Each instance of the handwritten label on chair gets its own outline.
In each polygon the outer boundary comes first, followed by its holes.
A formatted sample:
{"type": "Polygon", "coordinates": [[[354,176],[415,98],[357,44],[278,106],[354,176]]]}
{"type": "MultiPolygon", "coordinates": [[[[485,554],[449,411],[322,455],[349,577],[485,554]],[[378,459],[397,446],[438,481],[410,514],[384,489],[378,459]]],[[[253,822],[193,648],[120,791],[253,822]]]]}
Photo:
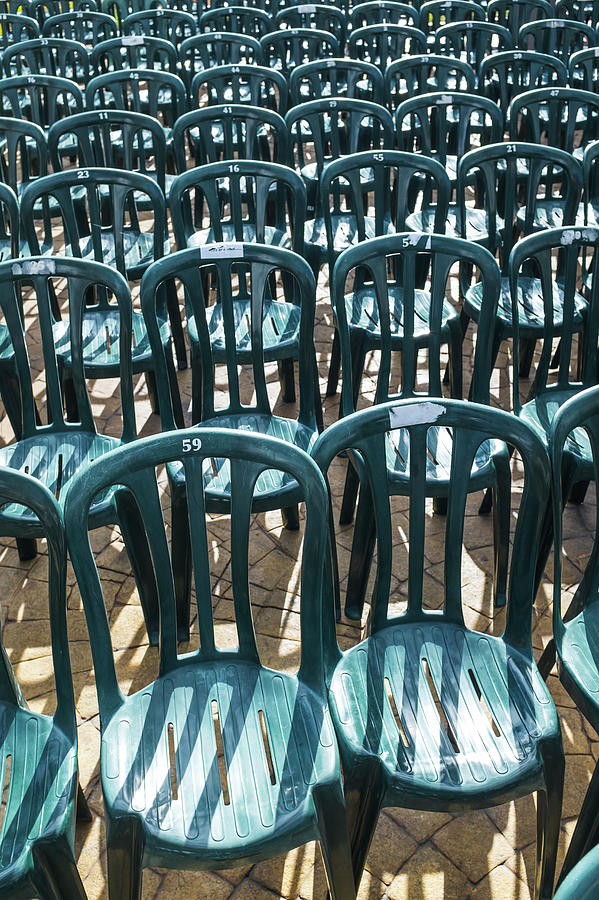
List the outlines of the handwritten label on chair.
{"type": "Polygon", "coordinates": [[[436,105],[448,105],[452,103],[453,99],[452,95],[448,94],[444,94],[440,97],[435,100],[436,105]]]}
{"type": "Polygon", "coordinates": [[[425,402],[414,404],[399,405],[389,411],[389,420],[390,428],[393,429],[419,424],[431,424],[437,421],[446,411],[444,407],[437,403],[425,401],[425,402]]]}
{"type": "Polygon", "coordinates": [[[581,229],[568,229],[563,232],[560,239],[560,243],[565,246],[569,246],[575,241],[582,240],[586,242],[593,243],[599,239],[599,232],[597,229],[587,228],[581,229]]]}
{"type": "Polygon", "coordinates": [[[298,13],[303,14],[310,14],[316,12],[316,6],[313,4],[302,4],[295,7],[298,13]]]}
{"type": "Polygon", "coordinates": [[[55,273],[56,267],[54,259],[49,259],[28,260],[18,263],[14,263],[12,267],[12,273],[14,276],[23,275],[51,275],[55,273]]]}
{"type": "Polygon", "coordinates": [[[122,46],[136,46],[144,44],[144,37],[141,35],[133,34],[122,37],[121,42],[122,46]]]}
{"type": "Polygon", "coordinates": [[[223,242],[221,243],[211,244],[200,247],[200,255],[202,259],[216,259],[239,258],[244,256],[244,245],[240,242],[223,242]]]}

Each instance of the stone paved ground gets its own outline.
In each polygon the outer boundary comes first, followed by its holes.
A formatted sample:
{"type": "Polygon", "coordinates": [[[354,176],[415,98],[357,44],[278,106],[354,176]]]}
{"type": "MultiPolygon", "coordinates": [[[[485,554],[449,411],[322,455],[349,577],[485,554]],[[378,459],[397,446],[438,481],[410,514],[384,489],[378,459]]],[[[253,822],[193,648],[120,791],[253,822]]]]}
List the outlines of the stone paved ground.
{"type": "MultiPolygon", "coordinates": [[[[382,813],[360,888],[360,897],[381,900],[463,900],[528,900],[534,877],[535,841],[535,803],[532,797],[490,810],[456,816],[389,809],[382,813]]],[[[144,900],[266,900],[277,897],[309,899],[325,897],[323,868],[319,852],[312,844],[260,865],[210,873],[186,873],[145,870],[143,894],[144,900]]],[[[256,628],[264,661],[282,668],[292,668],[298,659],[297,566],[294,561],[301,543],[301,534],[283,531],[278,511],[257,518],[251,549],[251,570],[256,628]]],[[[46,575],[43,554],[31,563],[20,564],[12,540],[0,540],[0,579],[5,642],[26,695],[35,709],[47,712],[52,710],[52,679],[45,606],[46,575]]],[[[99,732],[97,706],[86,626],[79,593],[69,571],[69,623],[79,731],[81,781],[93,811],[93,822],[77,830],[76,857],[90,900],[106,897],[104,836],[99,769],[99,732]]],[[[139,603],[118,532],[105,530],[94,534],[93,542],[102,572],[120,678],[127,689],[137,689],[151,676],[157,653],[147,647],[139,603]]],[[[567,761],[559,867],[599,750],[599,741],[552,675],[549,684],[560,713],[567,761]]],[[[467,623],[482,630],[500,631],[503,617],[493,613],[491,593],[492,533],[490,518],[477,516],[477,496],[470,501],[466,532],[464,579],[467,623]]],[[[215,604],[219,643],[225,644],[232,634],[227,520],[220,518],[212,521],[215,604]]],[[[591,488],[584,506],[567,509],[565,584],[574,584],[588,552],[588,538],[594,515],[595,493],[591,488]]],[[[434,605],[442,575],[444,520],[431,514],[425,596],[434,605]]],[[[91,383],[95,413],[106,431],[118,427],[118,398],[115,383],[91,383]]],[[[320,285],[316,336],[323,393],[330,344],[331,322],[325,283],[320,285]]],[[[538,654],[551,631],[549,576],[541,586],[534,614],[534,646],[538,654]]],[[[150,414],[145,382],[139,381],[135,392],[141,434],[159,430],[159,420],[150,414]]],[[[494,384],[494,403],[508,404],[507,356],[503,353],[494,384]]],[[[347,571],[352,526],[338,529],[342,578],[347,571]]],[[[340,642],[346,647],[360,638],[359,628],[344,620],[339,627],[340,642]]],[[[394,589],[400,599],[405,585],[403,552],[398,548],[394,589]]],[[[339,508],[344,463],[338,462],[332,479],[335,507],[339,508]]],[[[190,396],[189,371],[178,374],[187,409],[190,396]]],[[[337,399],[325,400],[325,420],[330,423],[337,415],[337,399]]],[[[33,356],[36,348],[35,328],[29,315],[27,319],[33,356]]],[[[279,395],[275,371],[269,382],[274,400],[279,395]]],[[[0,421],[1,439],[10,440],[10,426],[0,421]]],[[[400,543],[402,500],[395,501],[400,519],[396,540],[400,543]]],[[[371,394],[372,384],[365,383],[365,395],[371,394]]]]}

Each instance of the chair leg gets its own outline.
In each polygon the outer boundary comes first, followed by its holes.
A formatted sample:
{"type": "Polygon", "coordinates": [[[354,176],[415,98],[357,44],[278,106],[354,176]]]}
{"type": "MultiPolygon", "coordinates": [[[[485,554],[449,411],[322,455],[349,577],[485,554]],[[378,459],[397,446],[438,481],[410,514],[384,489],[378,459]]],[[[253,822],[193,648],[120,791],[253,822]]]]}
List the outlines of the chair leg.
{"type": "Polygon", "coordinates": [[[589,486],[589,481],[579,481],[572,487],[568,501],[574,504],[579,505],[583,503],[589,486]]]}
{"type": "Polygon", "coordinates": [[[358,891],[369,849],[376,827],[384,796],[384,787],[379,776],[370,769],[369,774],[346,778],[345,787],[345,793],[348,827],[350,837],[352,865],[355,885],[358,891]]]}
{"type": "Polygon", "coordinates": [[[352,869],[352,861],[347,821],[342,789],[340,782],[329,787],[313,792],[320,833],[320,842],[329,888],[329,896],[334,900],[354,900],[356,893],[352,869]]]}
{"type": "Polygon", "coordinates": [[[333,339],[330,363],[328,377],[327,381],[326,396],[332,396],[337,393],[340,371],[340,349],[339,334],[337,328],[335,328],[333,339]]]}
{"type": "Polygon", "coordinates": [[[70,848],[59,848],[54,846],[35,851],[36,867],[41,873],[41,877],[33,879],[40,882],[36,886],[42,900],[87,900],[87,895],[70,848]]]}
{"type": "Polygon", "coordinates": [[[140,824],[138,818],[120,818],[107,823],[108,900],[141,900],[143,847],[140,824]]]}
{"type": "Polygon", "coordinates": [[[299,530],[299,517],[298,504],[293,505],[282,509],[282,515],[284,527],[288,530],[293,531],[299,530]]]}
{"type": "Polygon", "coordinates": [[[287,357],[278,361],[278,366],[279,378],[283,394],[283,402],[288,403],[295,403],[296,399],[294,368],[294,362],[291,357],[287,357]]]}
{"type": "Polygon", "coordinates": [[[534,900],[550,900],[553,894],[553,886],[560,826],[562,803],[565,763],[561,738],[560,736],[540,747],[541,751],[545,781],[545,789],[537,791],[537,863],[534,900]]]}
{"type": "Polygon", "coordinates": [[[558,887],[570,871],[586,853],[599,843],[599,764],[595,769],[585,796],[575,829],[558,879],[558,887]]]}
{"type": "Polygon", "coordinates": [[[171,401],[173,412],[173,416],[175,423],[178,428],[182,428],[185,426],[182,406],[177,377],[172,356],[172,348],[169,348],[165,354],[171,401]]]}
{"type": "Polygon", "coordinates": [[[359,485],[359,477],[356,469],[349,458],[347,464],[345,483],[339,521],[339,525],[348,525],[353,521],[359,485]]]}
{"type": "Polygon", "coordinates": [[[157,646],[159,638],[159,603],[153,563],[148,544],[142,515],[133,496],[126,490],[118,490],[115,496],[118,522],[138,589],[150,645],[157,646]]]}
{"type": "Polygon", "coordinates": [[[25,562],[35,558],[37,555],[37,542],[35,538],[17,538],[16,540],[19,559],[21,562],[25,562]]]}
{"type": "Polygon", "coordinates": [[[174,280],[169,280],[166,285],[166,294],[168,314],[177,362],[178,369],[183,370],[187,368],[187,354],[176,287],[174,280]]]}
{"type": "Polygon", "coordinates": [[[509,457],[501,453],[495,460],[495,466],[497,482],[492,491],[494,550],[494,607],[500,608],[506,605],[510,528],[511,504],[511,479],[509,457]]]}
{"type": "Polygon", "coordinates": [[[155,374],[154,370],[147,370],[145,373],[146,384],[152,413],[156,415],[160,412],[158,395],[157,390],[155,374]]]}
{"type": "Polygon", "coordinates": [[[520,351],[519,377],[525,379],[529,377],[530,371],[532,364],[536,343],[535,339],[522,339],[520,342],[519,353],[520,351]]]}
{"type": "Polygon", "coordinates": [[[20,441],[22,434],[22,421],[20,383],[14,374],[7,372],[5,368],[2,372],[0,380],[0,395],[16,439],[20,441]]]}
{"type": "Polygon", "coordinates": [[[202,366],[199,352],[199,348],[192,344],[191,353],[192,383],[192,424],[196,424],[201,421],[202,413],[202,395],[203,387],[202,366]]]}
{"type": "Polygon", "coordinates": [[[374,549],[376,532],[372,495],[368,485],[364,483],[361,487],[356,517],[350,562],[345,608],[346,617],[353,620],[361,620],[367,586],[374,549]]]}
{"type": "Polygon", "coordinates": [[[185,487],[181,485],[171,485],[172,566],[173,571],[177,621],[177,636],[179,641],[188,641],[190,632],[191,559],[191,545],[186,492],[185,487]]]}
{"type": "Polygon", "coordinates": [[[92,822],[92,814],[80,783],[78,781],[77,802],[77,813],[76,811],[77,821],[86,822],[92,822]]]}

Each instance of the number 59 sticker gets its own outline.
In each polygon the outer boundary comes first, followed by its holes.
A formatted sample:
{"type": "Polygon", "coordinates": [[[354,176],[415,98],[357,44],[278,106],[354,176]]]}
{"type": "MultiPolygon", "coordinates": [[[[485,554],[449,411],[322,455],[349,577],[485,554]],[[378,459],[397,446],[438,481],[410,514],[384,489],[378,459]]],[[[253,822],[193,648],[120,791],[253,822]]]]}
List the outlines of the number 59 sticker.
{"type": "Polygon", "coordinates": [[[200,450],[202,445],[202,440],[198,437],[190,439],[186,438],[182,439],[182,452],[187,453],[200,450]]]}

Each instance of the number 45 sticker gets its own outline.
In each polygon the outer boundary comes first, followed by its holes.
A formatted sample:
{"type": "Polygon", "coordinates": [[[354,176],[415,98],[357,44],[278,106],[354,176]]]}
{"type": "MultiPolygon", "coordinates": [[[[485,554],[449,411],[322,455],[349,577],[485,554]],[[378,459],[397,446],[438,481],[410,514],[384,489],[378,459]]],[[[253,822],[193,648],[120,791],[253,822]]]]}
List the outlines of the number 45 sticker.
{"type": "Polygon", "coordinates": [[[202,440],[198,437],[190,439],[188,438],[182,438],[182,452],[187,453],[200,450],[202,445],[202,440]]]}

